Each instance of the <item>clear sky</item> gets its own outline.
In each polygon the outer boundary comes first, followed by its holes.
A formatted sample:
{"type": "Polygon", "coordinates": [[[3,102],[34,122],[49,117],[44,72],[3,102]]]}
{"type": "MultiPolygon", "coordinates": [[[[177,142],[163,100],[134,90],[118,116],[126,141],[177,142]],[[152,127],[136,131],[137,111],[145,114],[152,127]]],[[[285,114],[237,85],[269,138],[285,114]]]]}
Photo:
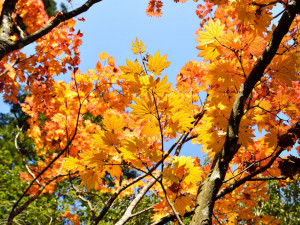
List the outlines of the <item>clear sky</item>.
{"type": "MultiPolygon", "coordinates": [[[[83,15],[87,21],[78,23],[80,30],[84,33],[83,42],[81,49],[81,70],[84,72],[90,68],[94,68],[98,58],[98,54],[103,51],[114,57],[117,65],[121,65],[125,64],[126,59],[134,60],[136,57],[131,50],[133,41],[137,38],[143,41],[147,51],[153,55],[158,49],[162,55],[167,54],[168,59],[171,63],[170,67],[163,72],[163,75],[168,75],[168,81],[175,84],[177,75],[182,67],[187,62],[191,60],[202,60],[197,57],[198,51],[196,48],[197,45],[195,32],[199,27],[200,21],[195,13],[196,8],[198,4],[190,0],[186,3],[174,3],[173,0],[164,0],[163,15],[159,18],[146,16],[146,11],[148,0],[104,0],[98,4],[83,15]]],[[[187,143],[182,149],[181,154],[193,156],[200,156],[199,146],[195,146],[187,143]]]]}
{"type": "MultiPolygon", "coordinates": [[[[196,48],[197,43],[195,40],[195,32],[199,27],[200,22],[195,13],[197,3],[190,0],[186,3],[175,3],[170,0],[164,0],[163,14],[161,18],[148,17],[145,12],[148,4],[148,0],[105,0],[94,5],[90,10],[78,17],[85,16],[86,22],[77,22],[77,26],[83,33],[83,43],[81,47],[81,64],[80,69],[84,72],[94,67],[98,59],[98,54],[103,51],[114,57],[117,65],[121,65],[125,64],[126,59],[134,60],[136,56],[131,51],[131,43],[136,37],[142,41],[150,54],[154,54],[158,49],[163,55],[168,54],[168,61],[172,62],[169,68],[165,71],[164,75],[168,75],[169,81],[175,83],[177,74],[182,66],[190,60],[200,60],[197,57],[198,52],[196,48]]],[[[76,8],[86,1],[81,0],[73,0],[69,10],[76,8]]],[[[0,95],[0,112],[8,112],[9,108],[4,103],[0,95]]],[[[68,75],[63,75],[61,79],[68,81],[68,75]]],[[[66,0],[56,0],[58,7],[61,2],[66,2],[66,0]]]]}
{"type": "MultiPolygon", "coordinates": [[[[81,47],[81,62],[80,69],[84,72],[95,67],[100,52],[104,51],[115,58],[117,66],[125,64],[126,59],[134,60],[136,56],[131,51],[131,43],[136,37],[142,41],[150,54],[154,54],[158,49],[162,55],[168,54],[168,61],[172,61],[170,67],[164,71],[163,75],[168,75],[169,82],[175,83],[177,74],[185,63],[191,60],[195,60],[199,61],[202,59],[197,57],[198,51],[196,48],[197,44],[196,39],[195,32],[199,27],[200,21],[196,15],[195,12],[198,3],[191,0],[185,3],[174,3],[173,0],[164,0],[163,13],[161,18],[148,17],[145,12],[148,4],[148,0],[105,0],[96,4],[87,12],[79,16],[79,18],[83,16],[87,20],[84,22],[78,21],[77,26],[83,33],[83,43],[81,47]]],[[[199,156],[199,147],[188,145],[183,150],[183,154],[194,156],[199,156]]],[[[86,0],[73,0],[71,7],[68,3],[69,11],[83,4],[86,0]]],[[[0,112],[5,113],[9,111],[9,107],[4,103],[0,94],[0,112]]],[[[69,75],[67,74],[58,78],[69,82],[69,75]]],[[[61,2],[66,2],[66,0],[57,0],[58,9],[61,2]]],[[[277,24],[277,19],[272,22],[277,24]]],[[[276,9],[277,13],[282,10],[276,9]]]]}

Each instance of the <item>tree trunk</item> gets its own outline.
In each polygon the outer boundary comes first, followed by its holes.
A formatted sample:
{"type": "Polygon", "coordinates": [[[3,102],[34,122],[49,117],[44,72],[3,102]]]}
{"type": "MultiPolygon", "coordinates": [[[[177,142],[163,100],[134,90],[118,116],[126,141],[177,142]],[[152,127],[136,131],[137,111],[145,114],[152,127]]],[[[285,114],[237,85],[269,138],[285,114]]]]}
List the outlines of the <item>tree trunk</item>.
{"type": "Polygon", "coordinates": [[[265,70],[272,60],[275,55],[282,40],[288,31],[297,13],[300,13],[300,0],[291,0],[288,5],[278,24],[277,28],[275,29],[268,45],[263,53],[259,58],[251,72],[236,97],[230,117],[227,132],[225,143],[220,153],[216,154],[210,171],[199,190],[197,198],[197,203],[195,209],[195,213],[192,220],[191,225],[208,225],[212,224],[212,218],[213,210],[216,199],[216,197],[224,179],[230,162],[239,148],[238,144],[238,137],[239,125],[244,112],[244,107],[247,99],[256,84],[264,74],[265,70]]]}

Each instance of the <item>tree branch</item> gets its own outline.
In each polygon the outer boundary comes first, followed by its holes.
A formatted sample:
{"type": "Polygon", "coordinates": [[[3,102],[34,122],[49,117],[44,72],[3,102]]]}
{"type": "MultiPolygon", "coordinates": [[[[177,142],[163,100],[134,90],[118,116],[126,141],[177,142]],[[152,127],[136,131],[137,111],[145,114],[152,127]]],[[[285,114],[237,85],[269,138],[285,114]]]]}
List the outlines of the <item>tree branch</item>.
{"type": "MultiPolygon", "coordinates": [[[[13,51],[17,50],[33,42],[42,37],[50,32],[61,23],[79,15],[80,14],[85,12],[92,6],[97,3],[103,0],[87,0],[84,4],[77,8],[67,13],[58,14],[55,18],[42,28],[35,32],[23,38],[13,42],[9,40],[9,33],[1,37],[0,35],[0,60],[6,55],[13,51]]],[[[2,12],[1,17],[2,24],[0,26],[0,32],[2,28],[5,32],[10,31],[11,22],[9,19],[11,16],[12,10],[12,6],[14,10],[17,0],[6,0],[3,7],[5,7],[5,3],[7,6],[7,12],[5,11],[2,12]],[[8,21],[9,23],[9,29],[8,26],[8,21]]]]}
{"type": "Polygon", "coordinates": [[[22,160],[23,164],[28,172],[32,177],[34,179],[36,179],[36,182],[39,186],[42,186],[38,179],[37,180],[36,177],[27,164],[25,160],[23,155],[22,154],[17,142],[17,140],[19,136],[22,131],[22,128],[17,127],[19,130],[15,138],[15,143],[14,143],[17,150],[22,160]]]}
{"type": "Polygon", "coordinates": [[[115,225],[122,225],[126,223],[132,216],[132,212],[133,210],[144,196],[149,190],[157,181],[162,175],[161,174],[157,174],[148,184],[147,182],[147,185],[143,187],[135,198],[130,204],[127,208],[123,216],[122,217],[115,225]]]}
{"type": "Polygon", "coordinates": [[[285,180],[289,177],[256,177],[258,178],[253,178],[248,181],[263,181],[278,180],[285,180]]]}
{"type": "MultiPolygon", "coordinates": [[[[40,187],[35,195],[32,196],[20,207],[11,212],[7,223],[9,225],[13,224],[13,220],[15,216],[16,216],[26,209],[31,202],[32,202],[39,197],[39,196],[45,188],[48,185],[55,180],[59,178],[64,176],[68,176],[70,174],[58,174],[50,179],[41,186],[40,187]]],[[[77,173],[72,173],[72,175],[75,174],[77,173]]]]}
{"type": "Polygon", "coordinates": [[[179,214],[176,210],[174,206],[171,202],[163,185],[162,182],[159,182],[159,184],[160,184],[165,196],[167,201],[173,212],[177,220],[180,225],[184,225],[184,224],[181,219],[179,214]]]}
{"type": "Polygon", "coordinates": [[[70,175],[69,178],[71,186],[75,192],[79,199],[83,200],[82,201],[87,203],[90,210],[92,214],[93,220],[95,219],[95,211],[90,201],[86,199],[81,195],[79,191],[74,185],[72,181],[72,179],[70,175]]]}
{"type": "Polygon", "coordinates": [[[300,2],[297,0],[291,0],[289,3],[277,26],[274,31],[272,36],[266,48],[263,53],[258,59],[254,67],[250,73],[244,84],[240,89],[234,102],[229,121],[225,142],[221,151],[215,155],[210,171],[205,179],[197,197],[197,203],[194,216],[191,225],[201,224],[206,225],[211,224],[211,222],[214,205],[218,195],[217,195],[225,177],[230,162],[233,158],[237,151],[237,148],[239,127],[241,119],[244,114],[244,109],[246,101],[256,84],[261,78],[263,75],[265,70],[272,60],[275,55],[284,36],[287,34],[296,14],[300,12],[300,2]]]}
{"type": "MultiPolygon", "coordinates": [[[[166,216],[160,219],[160,220],[153,223],[150,225],[165,225],[167,223],[176,219],[175,215],[170,214],[166,216]]],[[[183,217],[189,217],[194,214],[194,210],[189,211],[191,212],[186,212],[183,217]]]]}
{"type": "Polygon", "coordinates": [[[143,174],[138,177],[134,179],[118,189],[109,199],[105,204],[105,205],[102,210],[98,217],[95,218],[94,223],[97,224],[98,224],[105,215],[110,208],[113,203],[118,196],[121,192],[129,187],[139,181],[147,176],[147,174],[143,174]]]}
{"type": "Polygon", "coordinates": [[[285,149],[281,148],[274,154],[274,155],[266,165],[260,168],[251,174],[239,180],[230,186],[225,188],[220,191],[216,197],[216,200],[219,199],[229,193],[236,189],[236,188],[240,186],[246,182],[250,180],[257,175],[263,172],[267,169],[269,168],[282,152],[285,149]]]}
{"type": "Polygon", "coordinates": [[[140,211],[136,213],[132,214],[130,218],[136,217],[137,216],[152,209],[154,209],[152,208],[156,205],[153,205],[140,211]]]}

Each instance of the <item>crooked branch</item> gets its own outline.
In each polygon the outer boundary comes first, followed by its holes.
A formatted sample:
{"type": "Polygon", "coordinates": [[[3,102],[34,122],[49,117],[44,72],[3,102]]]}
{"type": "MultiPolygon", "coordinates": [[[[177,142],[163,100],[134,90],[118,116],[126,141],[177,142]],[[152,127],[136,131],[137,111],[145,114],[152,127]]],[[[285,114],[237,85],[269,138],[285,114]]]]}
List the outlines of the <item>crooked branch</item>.
{"type": "Polygon", "coordinates": [[[0,49],[0,60],[6,55],[11,52],[19,49],[33,42],[47,34],[60,24],[87,11],[91,7],[95,4],[103,0],[89,0],[87,1],[79,7],[69,12],[65,13],[60,13],[52,20],[46,25],[42,28],[35,32],[23,38],[13,42],[9,40],[9,34],[11,27],[11,15],[15,8],[17,0],[6,0],[3,6],[3,10],[1,16],[1,21],[0,30],[4,29],[7,34],[5,37],[0,37],[0,40],[2,45],[0,49]]]}

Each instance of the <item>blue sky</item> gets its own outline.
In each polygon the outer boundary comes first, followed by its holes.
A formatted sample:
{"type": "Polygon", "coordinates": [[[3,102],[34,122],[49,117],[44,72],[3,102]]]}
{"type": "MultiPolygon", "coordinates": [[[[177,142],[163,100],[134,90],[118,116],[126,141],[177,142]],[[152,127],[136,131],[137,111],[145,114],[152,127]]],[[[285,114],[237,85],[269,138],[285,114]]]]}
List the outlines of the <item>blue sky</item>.
{"type": "MultiPolygon", "coordinates": [[[[98,59],[98,54],[103,51],[114,57],[117,65],[121,65],[125,64],[126,59],[134,60],[136,56],[131,51],[131,43],[137,37],[146,45],[148,53],[153,54],[158,50],[164,55],[168,54],[168,61],[172,62],[169,68],[165,71],[164,75],[168,75],[169,82],[175,83],[177,74],[182,66],[190,60],[200,60],[197,56],[198,52],[196,48],[197,43],[195,40],[195,32],[199,27],[200,22],[195,13],[196,8],[198,3],[191,1],[184,4],[180,3],[174,3],[172,0],[164,1],[163,14],[161,18],[148,17],[145,12],[148,4],[148,0],[105,0],[94,5],[90,10],[78,17],[85,16],[86,22],[77,22],[77,28],[83,32],[83,43],[81,47],[81,64],[80,69],[84,72],[94,67],[98,59]]],[[[1,94],[0,101],[0,112],[6,113],[10,109],[3,102],[1,94]]],[[[72,6],[68,5],[70,10],[79,6],[86,1],[80,0],[72,0],[72,6]]],[[[69,75],[64,75],[59,78],[68,82],[69,75]]],[[[57,1],[59,7],[60,2],[67,2],[66,1],[57,1]]]]}
{"type": "MultiPolygon", "coordinates": [[[[132,46],[131,43],[137,38],[143,41],[147,51],[152,55],[159,50],[162,56],[167,54],[168,59],[171,63],[170,67],[164,71],[163,75],[168,75],[168,81],[175,85],[176,80],[176,76],[179,72],[181,67],[187,62],[191,60],[202,60],[196,56],[198,54],[195,32],[199,27],[200,21],[196,15],[195,12],[198,3],[189,0],[186,4],[176,3],[170,0],[164,1],[163,14],[160,18],[146,16],[146,11],[148,0],[104,0],[96,4],[88,11],[79,17],[85,17],[85,22],[78,21],[77,26],[83,33],[83,43],[80,49],[81,53],[81,61],[80,70],[84,72],[95,67],[99,53],[104,51],[115,58],[117,65],[122,65],[126,63],[126,59],[134,60],[136,57],[131,50],[132,46]]],[[[193,148],[190,144],[183,149],[182,154],[195,156],[199,156],[199,151],[191,151],[193,148]]],[[[5,113],[9,112],[9,107],[3,103],[2,95],[0,95],[0,112],[5,113]]],[[[80,0],[73,0],[69,9],[76,8],[86,1],[80,0]]],[[[69,81],[69,74],[58,77],[62,80],[69,81]]],[[[32,47],[29,46],[27,51],[32,51],[32,47]]],[[[65,1],[57,1],[58,5],[65,1]]],[[[199,146],[195,148],[199,149],[199,146]]]]}
{"type": "MultiPolygon", "coordinates": [[[[146,46],[149,53],[153,55],[158,49],[162,55],[167,54],[168,59],[171,63],[170,67],[164,71],[163,75],[168,75],[168,81],[175,84],[176,76],[179,72],[181,67],[187,62],[191,60],[201,61],[201,58],[197,57],[198,51],[196,48],[197,44],[196,39],[195,32],[199,27],[200,21],[196,15],[195,12],[198,3],[191,0],[186,3],[175,3],[171,0],[164,0],[163,13],[161,18],[148,17],[145,12],[148,4],[148,0],[105,0],[96,4],[87,12],[79,16],[79,18],[83,16],[87,20],[84,22],[78,21],[77,26],[83,33],[83,43],[80,49],[81,53],[81,61],[80,70],[84,72],[95,67],[99,53],[104,51],[115,58],[117,66],[125,64],[126,59],[134,60],[136,57],[131,50],[131,43],[137,38],[143,41],[146,46]]],[[[199,151],[191,151],[191,149],[200,148],[189,145],[183,151],[186,155],[199,156],[199,151]]],[[[85,2],[85,0],[73,0],[71,5],[68,4],[69,10],[76,8],[85,2]]],[[[4,103],[0,94],[0,112],[5,113],[9,112],[9,107],[4,103]]],[[[67,74],[57,78],[65,81],[69,81],[69,75],[67,74]]],[[[58,6],[67,0],[57,0],[58,6]]],[[[33,49],[29,46],[27,52],[33,49]]],[[[272,21],[276,24],[278,22],[272,21]]]]}

